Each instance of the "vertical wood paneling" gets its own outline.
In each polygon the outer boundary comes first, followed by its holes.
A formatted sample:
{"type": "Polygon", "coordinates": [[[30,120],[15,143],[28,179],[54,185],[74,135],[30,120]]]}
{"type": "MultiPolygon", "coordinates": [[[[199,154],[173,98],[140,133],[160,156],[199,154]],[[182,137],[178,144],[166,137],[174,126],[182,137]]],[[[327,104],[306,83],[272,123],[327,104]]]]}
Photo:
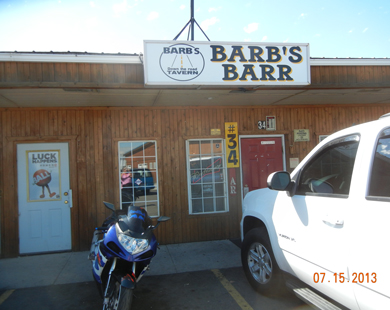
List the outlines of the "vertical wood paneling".
{"type": "Polygon", "coordinates": [[[79,70],[78,75],[78,81],[81,82],[90,82],[91,80],[91,64],[87,63],[81,63],[83,64],[79,64],[78,69],[79,70]]]}
{"type": "Polygon", "coordinates": [[[94,143],[95,141],[94,150],[94,155],[95,163],[94,161],[95,171],[94,175],[95,179],[95,186],[96,206],[95,204],[96,216],[97,222],[92,223],[97,226],[101,224],[105,218],[106,211],[102,204],[103,200],[106,200],[104,189],[104,162],[103,139],[103,118],[102,116],[103,112],[98,110],[99,111],[93,111],[94,129],[94,143]]]}
{"type": "MultiPolygon", "coordinates": [[[[155,108],[82,108],[56,109],[0,109],[0,189],[2,193],[1,208],[2,256],[16,256],[18,252],[18,218],[16,144],[20,141],[44,142],[46,138],[51,141],[61,137],[70,137],[71,179],[75,199],[72,211],[72,241],[74,250],[88,250],[93,227],[100,225],[108,213],[102,204],[103,200],[118,202],[119,198],[117,139],[148,139],[157,141],[160,209],[163,215],[171,216],[171,221],[161,226],[157,232],[161,243],[187,242],[214,239],[238,237],[241,212],[239,195],[230,198],[230,211],[226,214],[189,216],[188,206],[185,141],[189,139],[214,138],[210,133],[211,128],[219,128],[224,137],[224,122],[238,122],[239,134],[251,135],[266,134],[284,134],[286,143],[286,163],[291,156],[301,159],[318,143],[318,134],[329,134],[346,127],[375,119],[389,111],[388,105],[282,107],[278,106],[258,107],[203,107],[155,108]],[[272,132],[258,131],[257,120],[265,120],[266,115],[276,115],[278,131],[272,132]],[[292,129],[310,129],[311,142],[294,143],[292,129]]],[[[125,64],[37,63],[13,62],[0,62],[0,83],[66,83],[81,87],[79,83],[102,84],[127,84],[130,88],[137,84],[142,85],[144,76],[143,65],[125,64]]],[[[306,88],[331,87],[337,84],[341,88],[353,88],[363,84],[367,87],[387,87],[390,80],[390,66],[311,66],[311,85],[306,88]]],[[[240,184],[238,168],[236,184],[240,184]]]]}
{"type": "MultiPolygon", "coordinates": [[[[170,221],[160,227],[157,233],[161,243],[175,243],[238,237],[241,212],[239,195],[230,197],[230,209],[228,213],[215,215],[189,215],[187,189],[186,152],[185,145],[187,139],[216,138],[210,134],[211,128],[221,128],[221,137],[224,137],[224,122],[238,122],[239,134],[285,134],[287,157],[287,169],[290,157],[297,157],[301,160],[318,142],[318,134],[330,134],[340,129],[356,124],[376,119],[389,111],[386,105],[366,105],[362,106],[353,106],[263,107],[233,107],[143,108],[37,109],[0,109],[0,133],[2,138],[0,142],[1,175],[0,184],[3,195],[1,218],[3,256],[18,256],[18,226],[16,148],[13,138],[42,142],[47,137],[73,136],[75,140],[70,149],[71,157],[72,184],[75,199],[72,211],[72,238],[74,250],[88,250],[92,229],[101,223],[108,214],[102,203],[103,200],[117,202],[119,198],[117,139],[144,139],[157,140],[160,210],[161,214],[172,217],[170,221]],[[278,131],[268,132],[257,130],[257,120],[265,120],[266,115],[276,115],[278,131]],[[294,143],[292,129],[310,129],[311,142],[294,143]]],[[[240,184],[238,168],[236,184],[240,184]]]]}
{"type": "Polygon", "coordinates": [[[112,113],[112,122],[113,134],[113,138],[116,138],[123,137],[120,127],[120,114],[121,112],[117,110],[114,110],[110,113],[112,113]]]}
{"type": "Polygon", "coordinates": [[[85,118],[85,128],[86,162],[86,172],[87,184],[88,190],[86,191],[87,201],[87,211],[88,223],[93,223],[97,222],[97,213],[96,189],[95,166],[95,146],[96,144],[94,138],[95,138],[94,131],[94,117],[93,113],[86,113],[85,118]]]}
{"type": "Polygon", "coordinates": [[[49,125],[48,123],[49,131],[49,135],[52,136],[57,136],[59,132],[58,127],[58,114],[57,116],[58,111],[50,110],[48,113],[48,119],[49,125]]]}
{"type": "Polygon", "coordinates": [[[66,79],[67,82],[78,82],[79,80],[79,74],[78,67],[79,69],[79,64],[72,63],[68,63],[67,65],[66,63],[66,70],[67,74],[66,79]]]}
{"type": "Polygon", "coordinates": [[[87,177],[87,150],[86,141],[87,135],[86,135],[84,111],[76,111],[75,116],[75,126],[78,132],[78,136],[76,141],[77,149],[77,183],[78,189],[80,193],[78,203],[78,211],[80,218],[80,222],[78,223],[79,229],[79,240],[80,244],[86,244],[90,238],[88,238],[88,234],[90,234],[89,229],[85,224],[88,218],[88,210],[91,208],[88,204],[88,199],[87,194],[90,189],[89,186],[89,181],[87,177]]]}
{"type": "MultiPolygon", "coordinates": [[[[13,143],[7,143],[7,139],[3,139],[3,164],[4,174],[2,174],[3,194],[2,213],[1,211],[2,221],[1,225],[2,231],[2,255],[6,256],[14,256],[19,253],[18,232],[18,212],[16,196],[17,187],[16,180],[16,175],[17,171],[16,166],[16,161],[13,156],[15,151],[15,147],[13,143]]],[[[12,127],[10,120],[12,113],[8,111],[2,112],[2,118],[3,137],[12,136],[11,126],[12,127]]]]}
{"type": "Polygon", "coordinates": [[[41,64],[42,70],[42,81],[47,82],[54,82],[55,80],[55,71],[54,64],[52,63],[43,63],[41,64]]]}
{"type": "Polygon", "coordinates": [[[29,67],[29,81],[32,82],[43,82],[42,67],[41,63],[27,63],[29,67]]]}
{"type": "Polygon", "coordinates": [[[5,64],[4,62],[0,62],[0,82],[6,82],[5,68],[5,64]]]}
{"type": "Polygon", "coordinates": [[[320,84],[320,71],[321,67],[317,66],[311,66],[310,69],[311,80],[311,84],[320,84]]]}
{"type": "Polygon", "coordinates": [[[5,63],[5,75],[6,79],[5,80],[6,82],[10,82],[17,81],[18,79],[17,68],[17,64],[14,62],[9,62],[5,63]]]}
{"type": "Polygon", "coordinates": [[[125,83],[126,81],[126,68],[124,64],[118,64],[116,70],[115,69],[116,82],[119,83],[125,83]]]}
{"type": "Polygon", "coordinates": [[[90,81],[94,83],[99,83],[103,82],[103,70],[101,65],[97,64],[90,64],[90,81]]]}
{"type": "MultiPolygon", "coordinates": [[[[169,158],[169,148],[168,143],[169,137],[167,137],[167,128],[165,125],[168,119],[167,110],[163,109],[164,110],[160,110],[161,118],[165,120],[164,126],[161,126],[161,145],[157,148],[161,150],[162,156],[157,153],[159,165],[159,187],[160,207],[164,214],[165,215],[172,214],[170,208],[172,207],[168,202],[168,198],[169,194],[172,189],[169,188],[169,164],[167,159],[169,158]]],[[[169,224],[163,231],[159,230],[159,235],[163,240],[167,239],[166,231],[172,227],[169,224]]]]}
{"type": "MultiPolygon", "coordinates": [[[[4,178],[2,176],[4,175],[3,162],[3,152],[4,148],[3,143],[3,139],[2,137],[4,136],[3,129],[4,120],[3,119],[4,115],[0,111],[0,119],[1,121],[0,128],[0,179],[0,244],[4,244],[5,240],[5,236],[9,234],[8,233],[4,228],[3,222],[5,221],[4,206],[4,189],[5,191],[4,184],[4,178]]],[[[0,248],[0,257],[3,252],[4,252],[2,248],[0,248]]],[[[2,68],[1,63],[0,65],[0,77],[2,68]]]]}
{"type": "Polygon", "coordinates": [[[55,63],[54,66],[54,77],[56,82],[66,82],[67,80],[68,75],[67,72],[67,64],[65,63],[55,63]]]}
{"type": "Polygon", "coordinates": [[[103,175],[104,193],[108,201],[114,201],[113,188],[110,184],[113,179],[113,174],[112,169],[113,169],[112,146],[113,148],[112,142],[113,138],[111,127],[112,122],[111,115],[111,111],[107,109],[104,113],[103,120],[103,159],[104,165],[103,169],[104,171],[103,175]]]}

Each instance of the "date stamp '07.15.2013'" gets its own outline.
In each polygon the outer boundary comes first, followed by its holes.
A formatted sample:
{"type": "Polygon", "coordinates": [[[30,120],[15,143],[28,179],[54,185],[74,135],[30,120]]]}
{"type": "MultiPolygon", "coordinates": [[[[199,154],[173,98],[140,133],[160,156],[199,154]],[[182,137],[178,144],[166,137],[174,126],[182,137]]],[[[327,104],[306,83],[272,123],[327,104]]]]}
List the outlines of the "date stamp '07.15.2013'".
{"type": "Polygon", "coordinates": [[[335,283],[350,283],[348,282],[357,283],[376,283],[377,281],[377,275],[375,272],[371,273],[355,273],[357,272],[352,273],[352,275],[351,279],[346,279],[344,275],[344,273],[334,273],[332,278],[326,278],[326,274],[324,273],[317,273],[317,272],[313,274],[313,281],[316,283],[332,282],[335,283]]]}

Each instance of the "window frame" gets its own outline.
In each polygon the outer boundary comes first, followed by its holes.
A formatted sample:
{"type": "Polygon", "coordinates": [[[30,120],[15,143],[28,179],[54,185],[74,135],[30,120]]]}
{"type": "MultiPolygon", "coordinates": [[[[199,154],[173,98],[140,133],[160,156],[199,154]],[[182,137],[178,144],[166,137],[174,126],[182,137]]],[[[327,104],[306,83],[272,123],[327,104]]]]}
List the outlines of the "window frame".
{"type": "MultiPolygon", "coordinates": [[[[334,148],[340,145],[345,144],[356,142],[357,144],[356,154],[358,153],[359,145],[360,145],[361,137],[359,133],[353,133],[342,137],[337,138],[329,142],[320,148],[310,159],[298,172],[295,176],[293,180],[296,182],[296,186],[295,195],[304,196],[313,196],[335,198],[343,198],[345,199],[349,197],[350,189],[349,186],[348,194],[334,193],[299,192],[299,187],[302,185],[301,180],[305,171],[321,156],[331,148],[334,148]]],[[[353,164],[351,175],[351,181],[352,179],[353,172],[355,165],[357,156],[355,156],[355,160],[353,164]]]]}
{"type": "Polygon", "coordinates": [[[221,138],[201,138],[197,139],[186,139],[186,165],[187,181],[188,203],[188,207],[189,215],[194,216],[200,215],[217,214],[225,213],[229,212],[229,198],[227,182],[226,152],[225,145],[225,139],[221,138]],[[223,182],[212,182],[214,191],[213,192],[213,211],[204,212],[204,201],[203,190],[202,193],[202,207],[203,211],[194,213],[193,210],[193,201],[191,184],[191,175],[190,158],[195,155],[190,153],[190,143],[194,141],[198,142],[201,146],[202,141],[207,141],[211,144],[213,144],[213,141],[220,141],[222,149],[221,153],[214,154],[213,150],[208,154],[197,154],[200,158],[205,157],[220,156],[222,163],[222,169],[224,177],[223,182]],[[216,204],[215,197],[223,197],[224,201],[225,207],[223,211],[216,211],[216,204]],[[215,184],[223,184],[224,196],[215,196],[215,184]]]}
{"type": "MultiPolygon", "coordinates": [[[[122,189],[121,182],[122,168],[125,158],[131,158],[131,168],[134,179],[134,174],[142,168],[145,172],[150,171],[152,174],[155,173],[155,179],[153,176],[154,188],[156,191],[156,199],[147,201],[145,193],[145,201],[133,200],[134,203],[144,208],[148,213],[151,218],[158,218],[160,215],[159,183],[158,164],[158,149],[157,140],[152,140],[146,139],[144,140],[121,140],[117,141],[118,161],[118,179],[119,197],[120,209],[122,210],[123,201],[122,200],[122,189]],[[127,143],[143,144],[143,156],[134,156],[136,158],[143,158],[143,163],[147,163],[147,166],[138,168],[139,167],[133,167],[134,163],[133,155],[128,157],[122,156],[121,150],[120,148],[122,143],[126,144],[127,143]],[[154,143],[154,156],[146,156],[144,146],[149,143],[154,143]],[[156,202],[157,214],[153,213],[150,213],[150,209],[148,212],[148,202],[156,202]],[[154,158],[153,167],[151,170],[150,164],[145,161],[146,158],[154,158]],[[141,206],[142,202],[144,202],[143,206],[141,206]]],[[[144,191],[147,187],[147,184],[144,184],[144,191]]],[[[133,192],[134,195],[134,189],[133,192]]]]}
{"type": "Polygon", "coordinates": [[[390,197],[373,195],[370,195],[372,178],[373,174],[373,170],[377,152],[378,144],[379,146],[379,141],[384,138],[390,138],[390,127],[384,127],[386,128],[382,128],[376,139],[371,157],[370,165],[369,170],[369,176],[367,182],[366,197],[364,197],[368,200],[379,201],[384,201],[388,202],[390,201],[390,197]]]}

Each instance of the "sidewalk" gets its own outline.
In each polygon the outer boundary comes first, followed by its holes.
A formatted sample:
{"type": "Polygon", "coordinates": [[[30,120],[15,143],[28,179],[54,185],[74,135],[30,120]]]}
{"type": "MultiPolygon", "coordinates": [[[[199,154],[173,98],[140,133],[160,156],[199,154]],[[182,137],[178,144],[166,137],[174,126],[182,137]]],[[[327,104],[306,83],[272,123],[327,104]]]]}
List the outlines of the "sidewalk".
{"type": "MultiPolygon", "coordinates": [[[[27,256],[9,259],[0,259],[0,290],[4,290],[72,283],[93,281],[91,262],[87,258],[89,252],[72,252],[52,254],[27,256]]],[[[221,269],[241,266],[240,251],[239,247],[229,240],[221,240],[219,241],[213,241],[189,243],[165,245],[160,246],[156,256],[152,261],[150,265],[150,269],[144,276],[171,274],[214,269],[221,269]]]]}

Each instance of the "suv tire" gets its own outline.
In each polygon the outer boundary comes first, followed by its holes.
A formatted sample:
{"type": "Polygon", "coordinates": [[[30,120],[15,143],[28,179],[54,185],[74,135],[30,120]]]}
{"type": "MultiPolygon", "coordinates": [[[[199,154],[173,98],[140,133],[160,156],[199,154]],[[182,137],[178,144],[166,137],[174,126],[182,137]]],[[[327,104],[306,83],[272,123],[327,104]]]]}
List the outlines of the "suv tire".
{"type": "Polygon", "coordinates": [[[241,258],[244,271],[247,278],[253,288],[260,293],[264,295],[279,295],[285,288],[282,274],[276,262],[269,239],[267,231],[264,227],[253,229],[246,234],[241,249],[241,258]]]}

